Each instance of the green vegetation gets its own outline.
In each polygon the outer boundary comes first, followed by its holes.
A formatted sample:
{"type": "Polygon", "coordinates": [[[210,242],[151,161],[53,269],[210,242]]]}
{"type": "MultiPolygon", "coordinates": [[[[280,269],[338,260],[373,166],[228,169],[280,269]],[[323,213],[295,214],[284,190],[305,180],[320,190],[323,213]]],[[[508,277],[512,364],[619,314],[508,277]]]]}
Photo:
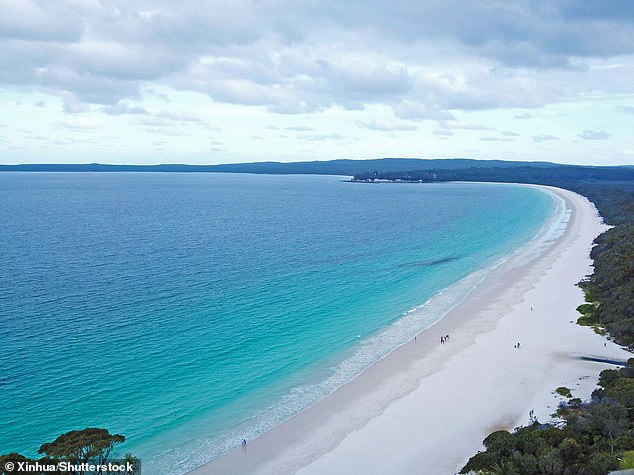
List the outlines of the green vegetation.
{"type": "Polygon", "coordinates": [[[480,452],[471,458],[460,473],[466,474],[471,472],[483,474],[506,473],[515,473],[519,475],[547,474],[558,475],[600,475],[623,466],[630,467],[634,460],[634,359],[630,359],[625,367],[618,370],[603,370],[598,384],[602,387],[594,392],[592,401],[582,405],[579,400],[561,404],[557,414],[566,423],[561,426],[543,425],[536,421],[530,426],[517,429],[514,433],[498,431],[491,434],[483,441],[486,451],[480,452]]]}
{"type": "MultiPolygon", "coordinates": [[[[599,377],[600,388],[594,392],[591,403],[583,404],[579,398],[572,398],[559,409],[558,414],[564,422],[563,426],[533,424],[502,436],[506,440],[504,448],[491,443],[490,436],[483,442],[487,450],[471,458],[461,473],[472,471],[479,473],[555,474],[567,475],[582,474],[606,474],[611,470],[634,467],[634,363],[634,359],[630,359],[625,367],[619,370],[604,370],[599,377]]],[[[579,180],[543,178],[532,181],[566,188],[588,197],[596,206],[607,223],[614,226],[596,239],[591,255],[594,261],[594,273],[579,284],[586,294],[586,303],[576,309],[582,314],[577,323],[593,327],[598,334],[608,333],[617,343],[633,348],[634,344],[634,183],[627,172],[618,177],[612,177],[613,181],[579,180]]],[[[564,387],[556,389],[557,393],[567,397],[571,396],[564,387]]]]}
{"type": "Polygon", "coordinates": [[[577,308],[583,316],[579,319],[579,323],[602,328],[619,344],[630,347],[634,347],[634,182],[592,183],[564,183],[559,185],[586,196],[593,201],[606,222],[614,227],[600,235],[596,240],[591,255],[594,261],[594,273],[579,284],[586,294],[586,303],[577,308]]]}
{"type": "Polygon", "coordinates": [[[634,181],[634,168],[626,167],[601,167],[567,166],[560,165],[548,167],[524,166],[504,167],[474,167],[459,169],[439,169],[435,167],[424,170],[402,171],[378,171],[359,173],[354,174],[354,180],[359,181],[386,180],[405,182],[477,181],[527,183],[551,185],[569,188],[565,185],[594,185],[599,181],[603,183],[609,182],[634,181]]]}
{"type": "Polygon", "coordinates": [[[634,468],[634,450],[630,451],[627,451],[622,454],[622,456],[620,464],[619,469],[623,470],[626,469],[630,469],[634,468]]]}
{"type": "Polygon", "coordinates": [[[567,398],[572,398],[571,390],[569,388],[565,387],[562,386],[555,389],[555,392],[560,395],[567,398]]]}
{"type": "MultiPolygon", "coordinates": [[[[108,430],[99,428],[88,428],[81,430],[74,430],[61,435],[52,442],[42,444],[37,453],[44,455],[38,459],[30,459],[15,452],[0,456],[0,474],[5,475],[27,472],[16,470],[19,462],[25,462],[31,464],[38,462],[42,466],[49,466],[62,462],[66,462],[74,464],[91,463],[97,465],[106,465],[110,460],[111,452],[115,446],[124,442],[125,436],[118,434],[110,434],[108,430]],[[13,462],[15,470],[9,471],[6,467],[6,462],[13,462]]],[[[125,473],[125,475],[140,473],[140,461],[130,454],[126,454],[125,460],[132,464],[133,470],[125,473]]],[[[35,471],[29,470],[28,473],[40,475],[50,475],[57,474],[57,471],[35,471]]],[[[77,472],[63,471],[67,474],[83,473],[83,471],[77,472]]]]}
{"type": "Polygon", "coordinates": [[[67,458],[81,462],[85,462],[90,459],[96,459],[100,463],[107,461],[111,451],[114,446],[125,441],[125,437],[118,434],[114,435],[110,435],[106,429],[92,428],[88,428],[80,431],[71,431],[60,436],[53,442],[43,444],[37,452],[43,454],[50,459],[63,459],[67,458]]]}

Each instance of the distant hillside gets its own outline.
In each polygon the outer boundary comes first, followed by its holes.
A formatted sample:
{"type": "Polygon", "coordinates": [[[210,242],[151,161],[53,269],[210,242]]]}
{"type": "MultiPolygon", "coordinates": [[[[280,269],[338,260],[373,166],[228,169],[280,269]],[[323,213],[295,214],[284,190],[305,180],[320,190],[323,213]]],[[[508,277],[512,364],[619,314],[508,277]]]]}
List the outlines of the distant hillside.
{"type": "Polygon", "coordinates": [[[525,166],[544,168],[554,167],[558,165],[547,162],[519,162],[496,160],[479,160],[459,158],[453,159],[420,159],[398,158],[382,158],[367,160],[350,160],[346,159],[338,160],[284,163],[278,162],[264,162],[212,165],[187,165],[183,164],[137,165],[76,164],[44,164],[0,165],[0,171],[71,172],[215,172],[242,173],[271,174],[302,174],[343,175],[350,176],[361,173],[370,172],[405,172],[411,170],[423,170],[442,169],[449,170],[476,167],[488,167],[505,168],[525,166]]]}
{"type": "Polygon", "coordinates": [[[634,181],[634,168],[630,167],[553,166],[545,167],[528,166],[524,165],[520,166],[506,167],[488,167],[484,166],[459,169],[433,169],[404,171],[366,172],[354,174],[354,181],[365,182],[387,181],[410,182],[439,182],[452,181],[509,182],[543,184],[556,186],[564,182],[584,182],[605,181],[624,182],[634,181]]]}
{"type": "Polygon", "coordinates": [[[474,167],[497,167],[501,168],[522,166],[549,167],[557,166],[556,164],[545,162],[517,162],[497,160],[479,160],[459,158],[449,159],[420,159],[398,158],[380,158],[382,159],[359,160],[351,160],[347,159],[324,161],[300,162],[287,163],[269,162],[220,165],[211,167],[214,171],[279,174],[313,174],[336,175],[351,175],[364,172],[401,172],[416,169],[460,169],[474,167]]]}

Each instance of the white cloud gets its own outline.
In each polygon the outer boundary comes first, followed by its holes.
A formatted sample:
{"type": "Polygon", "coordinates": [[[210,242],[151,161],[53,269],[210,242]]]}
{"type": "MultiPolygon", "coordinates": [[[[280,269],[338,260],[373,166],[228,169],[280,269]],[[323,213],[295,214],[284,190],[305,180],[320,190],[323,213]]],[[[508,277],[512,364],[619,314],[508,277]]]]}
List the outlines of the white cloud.
{"type": "Polygon", "coordinates": [[[57,124],[59,128],[72,129],[78,129],[82,130],[91,129],[97,129],[101,127],[100,122],[94,119],[86,117],[72,117],[57,124]]]}
{"type": "Polygon", "coordinates": [[[130,104],[124,101],[120,101],[116,104],[111,106],[107,106],[102,109],[107,114],[111,115],[134,114],[148,114],[147,110],[143,107],[130,105],[130,104]]]}
{"type": "Polygon", "coordinates": [[[418,127],[414,125],[406,123],[392,121],[382,120],[378,120],[374,119],[376,120],[364,121],[359,120],[355,123],[359,127],[379,131],[413,131],[418,129],[418,127]]]}
{"type": "Polygon", "coordinates": [[[548,134],[543,134],[539,135],[536,135],[532,137],[533,141],[538,143],[542,142],[549,141],[559,140],[559,137],[548,134]]]}
{"type": "Polygon", "coordinates": [[[433,134],[437,136],[446,137],[454,136],[454,132],[450,131],[452,130],[444,129],[438,129],[433,131],[433,134]]]}
{"type": "Polygon", "coordinates": [[[458,133],[435,149],[428,148],[458,130],[496,130],[500,138],[532,137],[535,144],[584,131],[578,136],[587,140],[601,140],[604,126],[612,132],[606,147],[627,134],[614,117],[634,111],[626,101],[634,97],[634,7],[627,1],[569,0],[554,2],[525,0],[466,2],[460,0],[404,2],[382,0],[301,2],[241,0],[203,3],[133,0],[112,3],[88,0],[20,1],[0,0],[0,93],[37,96],[27,104],[42,104],[41,128],[66,122],[61,113],[85,116],[104,127],[117,129],[115,136],[124,136],[128,124],[157,132],[178,126],[171,132],[196,136],[211,123],[231,123],[224,149],[239,148],[245,156],[260,157],[260,150],[248,152],[240,138],[261,135],[268,125],[305,134],[290,134],[285,143],[300,149],[297,141],[323,136],[325,143],[337,143],[326,154],[367,156],[378,148],[368,140],[344,149],[343,136],[379,137],[372,131],[420,131],[408,136],[407,152],[414,154],[423,149],[453,157],[460,137],[460,152],[482,145],[477,134],[458,133]],[[589,113],[573,122],[544,109],[612,100],[601,122],[589,113]],[[257,117],[253,130],[240,134],[247,117],[257,117]],[[341,130],[340,138],[316,131],[341,130]],[[342,128],[329,127],[338,119],[342,128]],[[297,115],[294,126],[287,115],[297,115]]]}
{"type": "Polygon", "coordinates": [[[313,141],[336,140],[341,140],[347,138],[341,134],[335,133],[331,133],[329,134],[320,134],[304,135],[300,135],[297,137],[303,140],[313,141]]]}
{"type": "Polygon", "coordinates": [[[513,141],[515,140],[511,138],[497,137],[490,136],[488,137],[481,137],[479,140],[483,141],[500,142],[500,141],[505,142],[513,141]]]}
{"type": "Polygon", "coordinates": [[[610,136],[610,134],[602,130],[597,131],[591,130],[583,130],[579,136],[579,137],[585,140],[607,140],[610,136]]]}
{"type": "Polygon", "coordinates": [[[484,130],[495,130],[495,127],[485,126],[487,125],[465,121],[454,120],[452,121],[439,121],[438,124],[442,129],[450,129],[475,130],[479,131],[484,130]]]}
{"type": "MultiPolygon", "coordinates": [[[[314,131],[315,129],[311,127],[301,126],[290,126],[285,128],[285,129],[291,131],[304,131],[302,132],[310,131],[314,131]]],[[[268,127],[274,130],[277,128],[275,127],[268,127]]]]}
{"type": "Polygon", "coordinates": [[[553,68],[569,69],[587,58],[600,58],[634,53],[634,31],[620,16],[607,14],[611,7],[593,4],[594,15],[580,15],[581,7],[571,8],[568,2],[557,5],[531,5],[523,1],[503,3],[488,1],[471,4],[453,0],[441,7],[430,0],[409,4],[372,0],[365,3],[361,16],[355,2],[294,3],[240,1],[200,5],[156,1],[149,10],[142,2],[132,0],[115,6],[75,1],[37,3],[28,1],[0,3],[0,34],[5,60],[0,78],[5,84],[30,84],[51,92],[72,94],[83,102],[112,105],[122,100],[139,97],[140,86],[151,81],[178,89],[204,92],[217,101],[264,106],[274,112],[301,113],[323,110],[336,104],[355,111],[373,103],[391,104],[398,118],[448,119],[452,109],[484,109],[496,107],[535,107],[565,98],[566,92],[553,68]],[[443,57],[435,52],[434,43],[442,46],[443,57]]]}

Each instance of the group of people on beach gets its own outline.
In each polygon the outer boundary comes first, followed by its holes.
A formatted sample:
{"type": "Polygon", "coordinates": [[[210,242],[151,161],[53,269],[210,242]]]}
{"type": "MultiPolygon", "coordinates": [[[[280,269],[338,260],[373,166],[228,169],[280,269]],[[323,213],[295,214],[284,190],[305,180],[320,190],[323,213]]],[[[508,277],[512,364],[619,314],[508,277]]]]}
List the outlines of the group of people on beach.
{"type": "MultiPolygon", "coordinates": [[[[448,341],[449,337],[448,333],[447,335],[443,336],[440,337],[440,341],[443,345],[448,341]]],[[[414,341],[416,344],[417,340],[417,336],[414,337],[414,341]]]]}

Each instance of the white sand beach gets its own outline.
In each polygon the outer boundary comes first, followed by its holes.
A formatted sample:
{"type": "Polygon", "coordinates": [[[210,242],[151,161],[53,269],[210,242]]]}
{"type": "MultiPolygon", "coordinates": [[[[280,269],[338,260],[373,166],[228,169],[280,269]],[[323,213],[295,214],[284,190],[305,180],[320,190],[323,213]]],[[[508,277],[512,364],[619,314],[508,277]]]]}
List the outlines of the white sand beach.
{"type": "Polygon", "coordinates": [[[583,293],[575,284],[592,271],[589,255],[593,239],[605,229],[594,207],[587,199],[568,191],[549,188],[564,199],[571,216],[565,232],[548,245],[536,258],[528,259],[530,249],[520,252],[495,270],[443,319],[314,406],[248,443],[246,451],[239,448],[192,472],[196,474],[382,474],[419,473],[437,475],[457,473],[471,456],[482,448],[482,441],[492,430],[509,429],[529,423],[529,411],[533,410],[540,421],[547,421],[562,398],[553,393],[557,386],[568,386],[576,397],[587,398],[595,387],[598,372],[613,365],[581,359],[587,357],[626,360],[630,353],[596,334],[590,329],[576,325],[576,307],[583,302],[583,293]],[[440,336],[449,334],[449,340],[441,346],[440,336]]]}

